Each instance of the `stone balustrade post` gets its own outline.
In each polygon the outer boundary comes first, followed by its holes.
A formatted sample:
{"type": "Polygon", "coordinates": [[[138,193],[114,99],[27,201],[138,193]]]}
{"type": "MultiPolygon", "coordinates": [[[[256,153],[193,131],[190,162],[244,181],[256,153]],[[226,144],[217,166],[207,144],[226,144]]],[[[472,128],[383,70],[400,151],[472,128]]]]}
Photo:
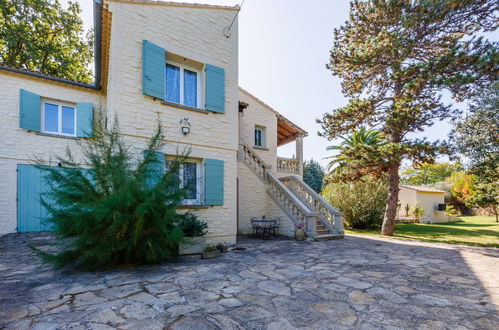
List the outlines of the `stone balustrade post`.
{"type": "Polygon", "coordinates": [[[295,141],[296,145],[296,155],[298,163],[298,173],[302,178],[303,176],[303,136],[299,135],[300,136],[297,136],[295,141]]]}

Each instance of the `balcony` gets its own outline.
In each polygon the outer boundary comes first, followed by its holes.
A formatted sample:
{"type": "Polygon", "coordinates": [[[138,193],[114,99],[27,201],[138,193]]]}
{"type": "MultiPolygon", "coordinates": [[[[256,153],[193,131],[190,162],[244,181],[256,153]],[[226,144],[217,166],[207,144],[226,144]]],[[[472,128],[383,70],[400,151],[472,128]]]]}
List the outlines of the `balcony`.
{"type": "Polygon", "coordinates": [[[280,173],[292,174],[301,175],[301,165],[299,160],[291,158],[277,157],[277,172],[280,173]]]}

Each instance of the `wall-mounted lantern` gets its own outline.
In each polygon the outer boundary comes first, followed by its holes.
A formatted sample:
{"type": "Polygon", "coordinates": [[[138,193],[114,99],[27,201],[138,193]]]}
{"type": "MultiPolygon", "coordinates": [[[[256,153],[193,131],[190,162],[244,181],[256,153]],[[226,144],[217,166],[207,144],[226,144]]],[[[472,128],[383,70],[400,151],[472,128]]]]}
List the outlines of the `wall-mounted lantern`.
{"type": "Polygon", "coordinates": [[[188,119],[189,118],[184,118],[180,120],[181,130],[184,135],[186,135],[190,133],[191,125],[188,119]]]}

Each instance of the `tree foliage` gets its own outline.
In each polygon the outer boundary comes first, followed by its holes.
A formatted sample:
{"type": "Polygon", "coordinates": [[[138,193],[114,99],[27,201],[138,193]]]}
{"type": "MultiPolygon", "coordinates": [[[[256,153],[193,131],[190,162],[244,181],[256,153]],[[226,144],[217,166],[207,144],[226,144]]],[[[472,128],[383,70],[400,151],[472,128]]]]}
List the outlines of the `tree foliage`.
{"type": "Polygon", "coordinates": [[[92,73],[87,66],[93,61],[93,31],[89,31],[84,37],[83,22],[80,17],[81,9],[77,1],[68,1],[68,8],[64,9],[58,0],[1,0],[0,5],[0,64],[42,73],[53,76],[86,83],[92,83],[92,73]]]}
{"type": "Polygon", "coordinates": [[[322,194],[325,199],[334,207],[342,212],[342,218],[346,227],[356,229],[379,229],[382,224],[387,195],[387,183],[383,180],[365,180],[352,183],[338,182],[330,183],[324,187],[322,194]]]}
{"type": "Polygon", "coordinates": [[[451,163],[446,162],[442,163],[438,163],[428,164],[430,163],[415,164],[414,166],[408,167],[403,170],[401,174],[401,182],[405,184],[418,185],[430,185],[439,182],[443,182],[455,172],[464,170],[464,168],[459,162],[451,163]]]}
{"type": "Polygon", "coordinates": [[[303,165],[303,181],[309,185],[313,189],[318,193],[321,193],[324,177],[324,172],[322,166],[317,162],[312,159],[309,161],[305,161],[303,165]]]}
{"type": "Polygon", "coordinates": [[[365,163],[365,154],[358,154],[351,170],[361,172],[371,168],[373,173],[381,168],[389,174],[389,194],[382,233],[386,235],[393,235],[399,188],[399,169],[402,159],[408,159],[414,163],[433,162],[436,155],[446,151],[446,144],[439,142],[430,142],[423,138],[414,138],[410,133],[420,132],[437,121],[458,116],[459,111],[443,102],[441,92],[448,90],[454,99],[462,100],[497,77],[499,60],[495,44],[477,36],[480,32],[494,30],[498,24],[496,14],[499,4],[492,0],[431,0],[427,1],[377,0],[360,1],[356,0],[351,2],[350,18],[344,25],[334,31],[334,42],[328,66],[332,73],[342,79],[342,93],[351,99],[347,105],[323,116],[319,121],[322,126],[322,135],[330,140],[352,132],[361,127],[372,127],[381,132],[387,142],[373,149],[365,163]],[[378,167],[372,165],[372,159],[379,159],[378,167]]]}
{"type": "Polygon", "coordinates": [[[369,175],[372,177],[379,177],[378,174],[383,175],[386,162],[382,158],[382,156],[375,151],[386,142],[378,131],[372,129],[368,130],[364,126],[350,134],[345,136],[338,136],[343,141],[337,146],[330,146],[326,149],[336,151],[339,153],[326,158],[332,159],[329,163],[327,169],[329,173],[328,181],[354,181],[358,180],[364,176],[369,175]]]}
{"type": "Polygon", "coordinates": [[[468,172],[473,176],[474,193],[466,198],[465,203],[470,207],[480,207],[485,209],[490,213],[496,216],[496,221],[499,221],[499,83],[496,83],[489,88],[484,90],[476,97],[471,102],[468,115],[463,120],[456,122],[455,127],[450,135],[458,152],[466,157],[470,162],[470,168],[468,172]]]}
{"type": "Polygon", "coordinates": [[[182,230],[184,221],[192,222],[193,214],[178,213],[176,209],[181,203],[185,195],[185,189],[180,187],[177,173],[184,156],[179,156],[178,160],[172,163],[164,173],[155,152],[161,149],[163,136],[161,124],[149,142],[143,154],[139,156],[132,153],[120,136],[117,124],[111,130],[105,129],[99,121],[95,126],[93,137],[81,143],[82,159],[77,161],[68,148],[66,155],[56,159],[63,167],[46,167],[39,161],[50,184],[50,190],[42,196],[42,203],[49,212],[48,222],[52,224],[58,243],[59,252],[52,254],[40,252],[45,260],[53,263],[57,266],[72,264],[89,269],[110,267],[121,264],[141,264],[161,262],[177,254],[179,243],[183,241],[184,234],[182,230]]]}

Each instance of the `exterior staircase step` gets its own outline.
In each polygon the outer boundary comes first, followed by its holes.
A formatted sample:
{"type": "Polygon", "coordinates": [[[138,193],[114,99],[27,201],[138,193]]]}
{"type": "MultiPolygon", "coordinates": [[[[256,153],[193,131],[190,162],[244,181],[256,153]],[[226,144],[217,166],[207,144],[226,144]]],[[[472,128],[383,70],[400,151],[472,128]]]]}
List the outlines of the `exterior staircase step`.
{"type": "Polygon", "coordinates": [[[317,229],[316,231],[318,235],[320,235],[329,234],[329,230],[327,229],[317,229]]]}
{"type": "Polygon", "coordinates": [[[314,241],[320,241],[336,239],[340,239],[344,238],[344,234],[323,234],[321,235],[317,235],[314,239],[314,241]]]}

